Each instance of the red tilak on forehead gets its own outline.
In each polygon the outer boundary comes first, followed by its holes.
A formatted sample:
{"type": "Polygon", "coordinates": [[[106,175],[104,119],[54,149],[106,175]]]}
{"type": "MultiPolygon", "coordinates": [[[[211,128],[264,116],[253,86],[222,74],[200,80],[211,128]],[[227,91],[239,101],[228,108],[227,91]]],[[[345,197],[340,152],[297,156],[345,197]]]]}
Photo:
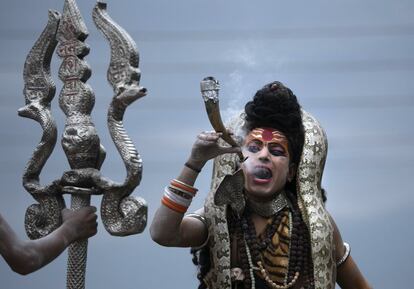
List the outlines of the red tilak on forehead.
{"type": "Polygon", "coordinates": [[[266,127],[262,127],[264,128],[256,128],[252,130],[249,134],[250,138],[255,138],[260,140],[264,142],[285,141],[288,142],[284,134],[277,130],[272,128],[266,127]]]}
{"type": "Polygon", "coordinates": [[[267,127],[259,127],[254,129],[247,135],[244,143],[247,145],[249,143],[254,140],[257,140],[261,142],[265,146],[267,146],[272,143],[275,144],[275,143],[283,147],[285,151],[286,155],[289,155],[288,141],[285,135],[281,132],[275,129],[267,127]]]}
{"type": "Polygon", "coordinates": [[[267,141],[267,142],[272,140],[273,138],[273,131],[275,131],[274,129],[270,128],[263,128],[262,135],[262,137],[263,141],[267,141]]]}

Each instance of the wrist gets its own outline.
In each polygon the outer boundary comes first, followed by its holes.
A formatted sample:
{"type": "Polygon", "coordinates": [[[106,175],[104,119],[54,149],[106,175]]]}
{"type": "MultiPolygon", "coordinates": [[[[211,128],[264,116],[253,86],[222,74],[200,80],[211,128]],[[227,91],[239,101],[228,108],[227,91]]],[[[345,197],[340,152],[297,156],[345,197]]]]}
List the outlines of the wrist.
{"type": "Polygon", "coordinates": [[[181,214],[185,214],[193,199],[198,191],[195,187],[177,179],[172,179],[170,185],[165,188],[163,197],[161,201],[163,205],[176,212],[181,214]]]}
{"type": "Polygon", "coordinates": [[[206,163],[206,161],[196,161],[189,159],[184,164],[184,166],[195,172],[199,174],[206,163]]]}
{"type": "Polygon", "coordinates": [[[185,166],[199,173],[202,169],[206,163],[208,161],[200,160],[195,160],[191,158],[190,158],[185,162],[185,166]]]}
{"type": "Polygon", "coordinates": [[[58,230],[60,231],[59,234],[61,235],[64,240],[65,246],[69,246],[68,245],[76,240],[76,236],[75,229],[66,222],[63,222],[61,226],[58,230]]]}

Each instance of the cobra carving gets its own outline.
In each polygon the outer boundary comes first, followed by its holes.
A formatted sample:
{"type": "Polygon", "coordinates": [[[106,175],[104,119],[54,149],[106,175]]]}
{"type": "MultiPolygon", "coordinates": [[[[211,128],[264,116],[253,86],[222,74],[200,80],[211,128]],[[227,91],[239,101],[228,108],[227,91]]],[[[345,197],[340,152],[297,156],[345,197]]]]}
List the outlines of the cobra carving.
{"type": "Polygon", "coordinates": [[[57,138],[57,130],[55,122],[50,109],[50,104],[55,94],[56,89],[50,74],[50,65],[54,50],[57,44],[55,37],[60,19],[60,13],[50,10],[48,23],[26,58],[23,75],[25,84],[24,91],[26,105],[18,110],[19,116],[30,118],[38,122],[41,126],[43,133],[41,140],[27,164],[23,176],[23,184],[25,188],[34,198],[39,203],[30,206],[26,211],[25,224],[26,232],[31,239],[36,239],[47,235],[59,226],[61,222],[60,212],[65,206],[63,198],[59,193],[59,187],[57,182],[44,186],[41,185],[39,180],[41,171],[52,152],[55,146],[57,138]]]}
{"type": "MultiPolygon", "coordinates": [[[[91,75],[91,70],[84,58],[89,52],[89,47],[84,42],[88,35],[87,29],[77,6],[75,0],[65,0],[62,16],[56,11],[49,11],[49,22],[27,57],[24,70],[26,105],[18,111],[20,116],[31,118],[39,122],[43,130],[42,138],[26,167],[23,178],[24,187],[35,199],[38,203],[29,207],[26,213],[26,230],[30,238],[37,238],[47,235],[61,224],[61,211],[65,206],[63,194],[71,194],[71,206],[73,210],[89,205],[91,194],[102,194],[101,215],[104,226],[110,234],[120,236],[140,233],[145,229],[147,218],[147,205],[144,199],[130,196],[139,184],[142,176],[142,160],[134,145],[124,129],[123,118],[126,108],[136,100],[146,95],[146,89],[139,86],[140,74],[138,66],[138,51],[132,38],[110,18],[106,11],[106,4],[99,1],[93,11],[93,18],[98,28],[107,38],[111,47],[111,59],[108,72],[108,80],[113,87],[115,94],[109,107],[107,120],[111,136],[126,167],[127,175],[123,183],[117,183],[101,175],[100,170],[106,154],[92,120],[91,115],[95,100],[94,92],[86,82],[91,75]],[[50,109],[50,104],[55,94],[55,87],[50,74],[50,61],[57,45],[57,54],[63,60],[58,72],[63,84],[59,99],[59,104],[66,117],[61,143],[70,165],[70,170],[64,172],[61,178],[46,186],[41,186],[39,180],[40,174],[57,141],[57,128],[50,109]]],[[[84,288],[87,253],[87,241],[79,241],[70,245],[68,255],[67,288],[84,288]]]]}
{"type": "Polygon", "coordinates": [[[127,32],[114,22],[106,12],[106,3],[98,2],[94,8],[92,16],[96,25],[109,41],[111,50],[111,58],[109,68],[107,73],[108,81],[112,86],[115,94],[108,110],[108,125],[111,136],[125,164],[127,171],[127,175],[125,181],[121,184],[116,184],[104,188],[105,192],[103,198],[101,211],[105,227],[112,235],[125,235],[143,231],[145,227],[147,218],[147,207],[145,201],[140,198],[128,197],[139,184],[142,176],[142,161],[135,147],[126,132],[123,125],[123,118],[126,108],[136,100],[146,95],[146,89],[139,86],[140,76],[138,51],[134,42],[127,32]]]}

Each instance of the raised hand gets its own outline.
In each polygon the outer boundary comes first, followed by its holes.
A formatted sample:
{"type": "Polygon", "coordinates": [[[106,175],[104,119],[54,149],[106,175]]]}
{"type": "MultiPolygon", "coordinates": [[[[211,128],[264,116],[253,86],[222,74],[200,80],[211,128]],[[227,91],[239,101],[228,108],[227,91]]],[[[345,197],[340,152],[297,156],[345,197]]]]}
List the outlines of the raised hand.
{"type": "Polygon", "coordinates": [[[197,137],[195,142],[192,148],[191,154],[187,162],[188,163],[197,168],[200,169],[204,166],[207,161],[218,156],[222,154],[229,153],[239,153],[242,149],[239,147],[233,147],[223,146],[218,143],[219,138],[224,134],[216,132],[210,131],[211,132],[205,131],[200,133],[197,137]]]}

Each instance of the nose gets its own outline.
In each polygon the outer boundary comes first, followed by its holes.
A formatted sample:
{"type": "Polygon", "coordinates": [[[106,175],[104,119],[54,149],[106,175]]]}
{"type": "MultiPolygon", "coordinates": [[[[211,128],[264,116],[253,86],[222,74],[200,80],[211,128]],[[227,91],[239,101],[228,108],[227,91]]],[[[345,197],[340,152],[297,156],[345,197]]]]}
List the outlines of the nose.
{"type": "Polygon", "coordinates": [[[263,162],[269,162],[270,160],[270,153],[267,147],[268,146],[264,146],[258,153],[258,159],[263,162]]]}

